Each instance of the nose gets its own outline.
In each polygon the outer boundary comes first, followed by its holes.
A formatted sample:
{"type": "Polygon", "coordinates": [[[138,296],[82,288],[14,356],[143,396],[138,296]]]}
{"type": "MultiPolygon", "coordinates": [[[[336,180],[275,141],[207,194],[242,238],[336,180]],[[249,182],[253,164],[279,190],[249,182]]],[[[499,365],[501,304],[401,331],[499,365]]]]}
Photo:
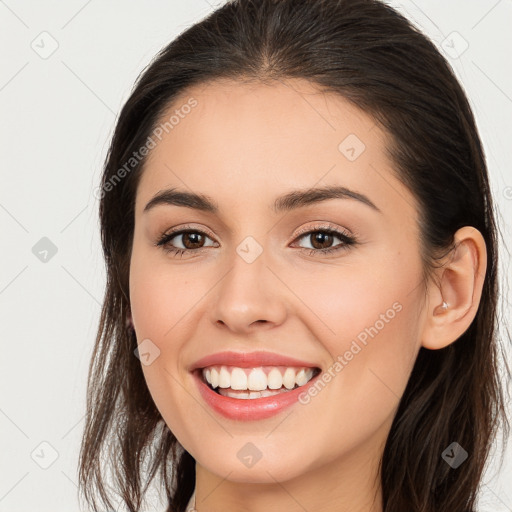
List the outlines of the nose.
{"type": "Polygon", "coordinates": [[[283,323],[287,315],[286,288],[273,271],[267,265],[264,251],[257,259],[249,263],[237,254],[230,260],[231,266],[215,288],[212,296],[213,306],[210,310],[211,320],[217,327],[223,328],[237,334],[248,334],[256,330],[273,328],[283,323]]]}

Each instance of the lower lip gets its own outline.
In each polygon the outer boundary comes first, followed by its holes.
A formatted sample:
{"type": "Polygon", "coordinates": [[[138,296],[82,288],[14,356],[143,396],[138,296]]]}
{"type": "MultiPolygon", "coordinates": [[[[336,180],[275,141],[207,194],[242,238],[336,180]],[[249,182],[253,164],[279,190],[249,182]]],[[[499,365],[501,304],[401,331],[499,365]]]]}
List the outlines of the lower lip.
{"type": "Polygon", "coordinates": [[[252,421],[264,419],[271,417],[298,402],[299,395],[307,391],[309,387],[313,385],[320,374],[311,379],[308,383],[295,389],[272,396],[252,399],[238,399],[221,395],[212,390],[202,379],[197,372],[193,372],[194,379],[196,380],[199,390],[204,400],[212,409],[228,419],[232,419],[240,421],[252,421]]]}

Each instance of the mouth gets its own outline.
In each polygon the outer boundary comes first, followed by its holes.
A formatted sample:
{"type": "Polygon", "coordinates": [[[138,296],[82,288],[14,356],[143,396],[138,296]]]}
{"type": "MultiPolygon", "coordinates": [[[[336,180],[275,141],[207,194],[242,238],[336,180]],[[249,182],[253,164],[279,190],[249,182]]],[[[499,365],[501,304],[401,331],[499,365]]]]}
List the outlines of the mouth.
{"type": "Polygon", "coordinates": [[[231,398],[242,400],[251,400],[269,397],[289,392],[304,386],[313,379],[322,371],[317,367],[270,366],[262,366],[249,368],[224,365],[212,365],[204,368],[197,368],[194,372],[197,377],[216,394],[231,398]]]}

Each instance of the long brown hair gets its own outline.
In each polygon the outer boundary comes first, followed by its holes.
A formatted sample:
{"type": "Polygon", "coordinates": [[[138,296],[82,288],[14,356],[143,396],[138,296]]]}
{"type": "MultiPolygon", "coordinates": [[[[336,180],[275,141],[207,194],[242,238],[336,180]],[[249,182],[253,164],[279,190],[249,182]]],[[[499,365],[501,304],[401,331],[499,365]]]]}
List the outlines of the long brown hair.
{"type": "Polygon", "coordinates": [[[392,425],[380,464],[384,512],[473,512],[483,472],[500,423],[508,436],[504,391],[499,376],[500,347],[498,332],[497,227],[484,154],[475,121],[466,97],[450,67],[432,43],[397,11],[377,0],[231,0],[168,44],[142,73],[121,111],[105,163],[100,194],[101,238],[108,280],[88,379],[86,420],[79,460],[79,488],[93,510],[98,511],[97,495],[102,503],[112,509],[110,485],[132,512],[140,509],[151,481],[158,475],[164,485],[169,512],[183,512],[195,485],[194,460],[166,426],[148,391],[139,360],[133,355],[137,344],[135,332],[124,324],[130,309],[128,278],[134,223],[135,194],[146,158],[131,160],[133,153],[146,144],[158,121],[173,102],[191,86],[222,78],[262,84],[289,78],[304,78],[326,90],[336,92],[372,116],[390,135],[389,154],[396,166],[397,177],[412,191],[420,206],[421,241],[425,280],[436,266],[436,258],[452,247],[454,233],[462,226],[473,226],[483,234],[487,250],[487,269],[480,304],[472,324],[456,342],[441,350],[421,349],[392,425]],[[454,440],[470,454],[461,470],[453,470],[440,455],[454,440]],[[111,471],[112,484],[108,483],[105,463],[111,471]]]}

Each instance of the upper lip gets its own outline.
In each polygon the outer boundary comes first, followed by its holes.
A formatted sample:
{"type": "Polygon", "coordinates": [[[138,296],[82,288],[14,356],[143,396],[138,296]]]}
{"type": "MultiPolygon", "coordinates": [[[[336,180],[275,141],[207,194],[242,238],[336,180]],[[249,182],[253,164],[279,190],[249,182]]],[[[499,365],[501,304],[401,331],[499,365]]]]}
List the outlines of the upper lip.
{"type": "Polygon", "coordinates": [[[224,351],[206,356],[194,362],[190,368],[191,372],[199,368],[203,368],[214,365],[219,365],[234,366],[242,368],[265,366],[277,366],[300,367],[318,368],[319,366],[315,364],[275,353],[265,351],[243,352],[224,351]]]}

